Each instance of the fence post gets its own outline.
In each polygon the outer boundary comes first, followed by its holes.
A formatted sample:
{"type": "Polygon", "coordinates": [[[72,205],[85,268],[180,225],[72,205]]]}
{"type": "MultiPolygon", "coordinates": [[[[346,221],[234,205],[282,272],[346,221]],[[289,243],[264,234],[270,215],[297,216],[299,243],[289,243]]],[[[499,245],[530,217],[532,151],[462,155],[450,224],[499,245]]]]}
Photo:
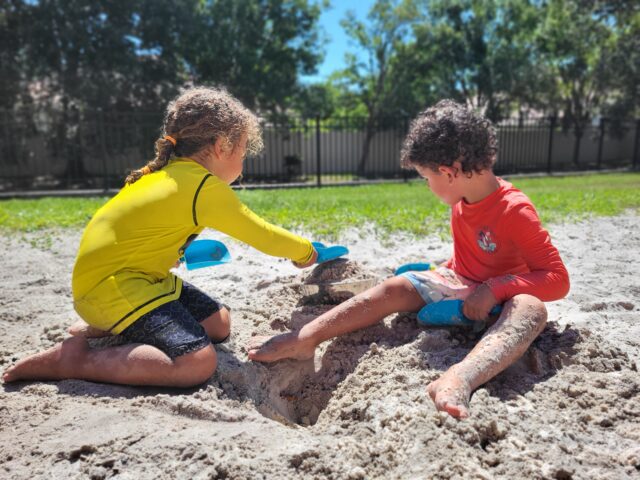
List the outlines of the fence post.
{"type": "Polygon", "coordinates": [[[597,159],[597,169],[601,169],[602,154],[603,146],[603,142],[605,131],[605,119],[601,117],[600,120],[599,130],[600,129],[599,141],[597,159]]]}
{"type": "Polygon", "coordinates": [[[639,149],[640,139],[640,118],[636,122],[636,130],[635,135],[634,150],[632,162],[632,166],[633,170],[637,170],[639,165],[639,153],[640,147],[639,149]]]}
{"type": "Polygon", "coordinates": [[[316,155],[317,163],[316,167],[317,183],[317,187],[322,187],[321,176],[321,137],[320,118],[318,115],[316,118],[316,155]]]}
{"type": "Polygon", "coordinates": [[[551,175],[552,169],[552,158],[553,140],[556,120],[556,116],[550,116],[549,119],[549,125],[550,123],[549,132],[548,157],[547,160],[547,172],[551,175]]]}
{"type": "MultiPolygon", "coordinates": [[[[409,121],[408,117],[403,117],[403,139],[408,133],[408,121],[409,121]]],[[[408,174],[408,170],[405,168],[402,168],[401,166],[403,177],[404,182],[408,182],[409,177],[408,174]]]]}

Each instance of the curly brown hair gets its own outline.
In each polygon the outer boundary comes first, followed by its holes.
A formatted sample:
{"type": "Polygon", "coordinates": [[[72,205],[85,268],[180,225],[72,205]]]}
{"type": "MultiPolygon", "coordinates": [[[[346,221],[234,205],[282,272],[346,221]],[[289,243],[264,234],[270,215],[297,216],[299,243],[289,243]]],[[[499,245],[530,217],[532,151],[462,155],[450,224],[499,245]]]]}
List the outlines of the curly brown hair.
{"type": "Polygon", "coordinates": [[[428,167],[435,171],[440,166],[452,166],[455,161],[460,161],[464,173],[469,174],[492,168],[496,161],[497,151],[497,140],[494,126],[489,120],[473,112],[462,105],[448,99],[439,101],[436,105],[421,112],[412,122],[401,151],[401,167],[411,169],[417,166],[428,167]]]}
{"type": "Polygon", "coordinates": [[[220,138],[224,138],[234,149],[245,132],[247,136],[247,155],[253,155],[261,151],[263,147],[261,126],[257,117],[223,88],[205,87],[194,87],[186,90],[173,100],[167,107],[161,136],[155,141],[155,158],[149,161],[144,167],[132,171],[125,181],[126,185],[133,183],[146,174],[159,170],[165,166],[172,157],[187,157],[198,152],[207,146],[213,144],[220,138]]]}

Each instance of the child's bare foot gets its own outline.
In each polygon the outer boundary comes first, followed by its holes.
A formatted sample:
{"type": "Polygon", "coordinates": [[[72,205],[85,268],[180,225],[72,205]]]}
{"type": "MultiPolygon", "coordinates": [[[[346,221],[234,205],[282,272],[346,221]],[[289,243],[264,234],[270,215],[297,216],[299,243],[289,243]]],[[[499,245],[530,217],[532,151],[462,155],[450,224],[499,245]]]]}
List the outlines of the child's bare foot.
{"type": "Polygon", "coordinates": [[[81,336],[87,338],[98,338],[112,335],[110,332],[104,331],[91,326],[82,320],[79,320],[68,328],[68,333],[74,336],[81,336]]]}
{"type": "Polygon", "coordinates": [[[437,409],[448,413],[455,418],[463,419],[469,416],[469,401],[471,392],[469,386],[454,373],[448,370],[438,379],[430,383],[427,387],[427,391],[434,402],[437,409]]]}
{"type": "Polygon", "coordinates": [[[250,339],[247,347],[249,359],[264,362],[273,362],[282,359],[289,358],[301,360],[305,360],[313,357],[315,350],[315,344],[304,341],[298,338],[297,333],[292,332],[271,337],[263,336],[257,336],[250,339]]]}
{"type": "Polygon", "coordinates": [[[46,380],[56,380],[70,378],[82,363],[84,357],[89,348],[86,339],[82,337],[73,337],[64,341],[45,351],[32,355],[21,360],[4,372],[2,378],[5,383],[13,382],[19,380],[33,379],[46,380]]]}

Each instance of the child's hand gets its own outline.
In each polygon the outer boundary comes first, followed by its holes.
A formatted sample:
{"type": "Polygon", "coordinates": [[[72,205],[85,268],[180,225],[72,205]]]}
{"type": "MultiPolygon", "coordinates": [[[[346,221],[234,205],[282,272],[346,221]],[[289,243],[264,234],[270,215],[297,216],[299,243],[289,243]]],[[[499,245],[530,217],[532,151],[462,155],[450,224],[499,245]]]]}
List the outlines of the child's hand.
{"type": "Polygon", "coordinates": [[[309,261],[303,264],[292,261],[293,265],[301,269],[306,268],[314,264],[315,264],[316,261],[318,257],[318,252],[314,249],[312,256],[309,260],[309,261]]]}
{"type": "Polygon", "coordinates": [[[477,287],[471,295],[464,301],[463,310],[464,315],[471,320],[478,321],[483,321],[487,319],[492,308],[497,304],[497,300],[487,285],[483,283],[477,287]]]}

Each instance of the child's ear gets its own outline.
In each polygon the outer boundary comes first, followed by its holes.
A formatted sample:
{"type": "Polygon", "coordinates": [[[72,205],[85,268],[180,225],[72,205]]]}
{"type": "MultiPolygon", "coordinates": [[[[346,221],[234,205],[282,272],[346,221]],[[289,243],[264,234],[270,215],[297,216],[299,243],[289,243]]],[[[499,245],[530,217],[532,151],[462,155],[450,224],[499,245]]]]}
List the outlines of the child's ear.
{"type": "Polygon", "coordinates": [[[220,157],[228,155],[232,149],[231,143],[229,141],[226,137],[221,136],[217,139],[213,145],[214,151],[217,157],[220,157]]]}
{"type": "Polygon", "coordinates": [[[458,170],[455,167],[451,166],[439,166],[438,168],[439,174],[447,176],[448,181],[451,182],[456,178],[458,170]]]}

